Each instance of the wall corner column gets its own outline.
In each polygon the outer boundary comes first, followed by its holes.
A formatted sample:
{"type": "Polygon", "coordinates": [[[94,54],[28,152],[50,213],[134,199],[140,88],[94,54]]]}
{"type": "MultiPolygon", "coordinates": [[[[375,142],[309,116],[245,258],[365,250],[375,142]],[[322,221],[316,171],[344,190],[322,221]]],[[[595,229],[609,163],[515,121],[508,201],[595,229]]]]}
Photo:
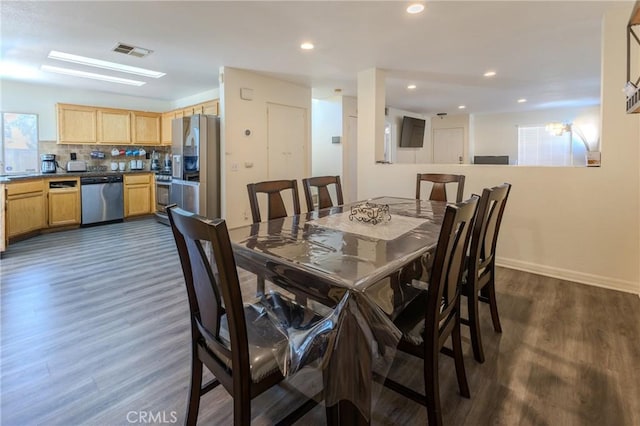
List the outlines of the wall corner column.
{"type": "Polygon", "coordinates": [[[357,80],[357,108],[358,114],[357,137],[357,195],[358,199],[368,198],[375,195],[368,186],[372,184],[367,179],[367,171],[374,161],[384,161],[384,129],[385,119],[384,112],[386,99],[385,84],[386,74],[384,70],[373,68],[358,72],[357,80]]]}

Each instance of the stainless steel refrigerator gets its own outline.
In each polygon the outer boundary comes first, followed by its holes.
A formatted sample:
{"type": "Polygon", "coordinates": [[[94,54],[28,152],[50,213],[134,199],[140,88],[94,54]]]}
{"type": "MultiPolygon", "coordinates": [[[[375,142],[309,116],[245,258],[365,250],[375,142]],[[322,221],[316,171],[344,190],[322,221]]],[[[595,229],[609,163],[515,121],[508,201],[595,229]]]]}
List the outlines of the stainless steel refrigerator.
{"type": "Polygon", "coordinates": [[[188,117],[180,118],[172,120],[172,176],[170,196],[170,202],[175,204],[184,209],[211,218],[220,217],[220,141],[219,118],[215,116],[198,114],[188,117]]]}

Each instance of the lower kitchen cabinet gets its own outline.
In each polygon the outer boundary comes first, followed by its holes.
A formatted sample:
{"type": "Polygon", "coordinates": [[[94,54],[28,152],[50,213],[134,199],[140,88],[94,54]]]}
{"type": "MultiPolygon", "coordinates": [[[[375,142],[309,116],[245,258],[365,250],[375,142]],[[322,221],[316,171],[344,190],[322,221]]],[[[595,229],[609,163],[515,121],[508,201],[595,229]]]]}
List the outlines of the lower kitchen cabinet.
{"type": "Polygon", "coordinates": [[[46,185],[48,192],[48,227],[75,225],[80,224],[81,216],[81,208],[79,178],[73,179],[49,179],[46,185]]]}
{"type": "Polygon", "coordinates": [[[21,182],[10,183],[6,185],[6,238],[10,238],[31,232],[39,230],[46,227],[46,210],[45,187],[43,178],[21,182]]]}
{"type": "Polygon", "coordinates": [[[125,217],[141,215],[145,215],[153,213],[154,199],[154,175],[150,173],[146,174],[129,174],[124,176],[124,213],[125,217]]]}
{"type": "Polygon", "coordinates": [[[5,217],[6,195],[6,187],[4,184],[0,184],[0,252],[4,252],[6,249],[6,234],[5,217]]]}

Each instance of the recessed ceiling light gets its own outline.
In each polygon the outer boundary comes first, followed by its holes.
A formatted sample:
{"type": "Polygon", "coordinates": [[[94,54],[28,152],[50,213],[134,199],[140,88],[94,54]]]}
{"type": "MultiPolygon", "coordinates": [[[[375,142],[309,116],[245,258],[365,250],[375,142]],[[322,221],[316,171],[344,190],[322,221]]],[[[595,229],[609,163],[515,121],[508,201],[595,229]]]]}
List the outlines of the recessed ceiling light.
{"type": "Polygon", "coordinates": [[[523,103],[527,102],[527,99],[523,98],[521,98],[516,101],[519,103],[523,103]]]}
{"type": "Polygon", "coordinates": [[[494,71],[488,71],[483,74],[486,77],[492,77],[496,75],[496,72],[494,71]]]}
{"type": "Polygon", "coordinates": [[[300,47],[301,49],[306,50],[311,50],[315,47],[314,46],[311,42],[305,42],[300,45],[300,47]]]}
{"type": "Polygon", "coordinates": [[[464,105],[460,105],[459,104],[458,109],[466,109],[466,106],[464,105]]]}
{"type": "Polygon", "coordinates": [[[159,78],[167,74],[161,72],[135,67],[124,65],[117,63],[100,60],[62,52],[56,51],[51,51],[47,58],[68,62],[95,67],[105,69],[127,73],[148,77],[159,78]]]}
{"type": "Polygon", "coordinates": [[[415,84],[411,84],[407,86],[407,89],[411,90],[416,89],[417,86],[415,84]]]}
{"type": "Polygon", "coordinates": [[[116,83],[137,86],[141,86],[147,83],[146,82],[134,80],[127,79],[111,76],[101,74],[91,73],[83,71],[65,68],[55,67],[46,65],[42,65],[40,70],[61,74],[79,77],[92,79],[116,83]]]}
{"type": "Polygon", "coordinates": [[[422,12],[425,8],[424,4],[418,3],[414,3],[407,7],[406,11],[410,14],[416,14],[422,12]]]}

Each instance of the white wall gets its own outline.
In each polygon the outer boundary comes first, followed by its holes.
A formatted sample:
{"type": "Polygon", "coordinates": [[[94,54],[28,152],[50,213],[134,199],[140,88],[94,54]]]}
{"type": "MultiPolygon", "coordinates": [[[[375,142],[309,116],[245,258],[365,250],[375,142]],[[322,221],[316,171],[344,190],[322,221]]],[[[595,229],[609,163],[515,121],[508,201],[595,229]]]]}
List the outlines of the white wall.
{"type": "Polygon", "coordinates": [[[424,115],[390,107],[388,106],[387,111],[386,121],[391,123],[391,134],[392,156],[391,162],[396,163],[411,164],[428,163],[432,161],[431,136],[431,121],[430,117],[424,115]],[[402,121],[404,116],[425,119],[425,130],[423,142],[423,147],[418,148],[404,147],[399,147],[400,138],[402,126],[402,121]]]}
{"type": "Polygon", "coordinates": [[[324,100],[312,99],[312,176],[329,176],[342,175],[342,144],[344,139],[342,135],[342,96],[335,96],[324,100]],[[340,138],[341,142],[337,144],[332,143],[332,137],[336,136],[340,138]]]}
{"type": "Polygon", "coordinates": [[[592,149],[598,150],[597,137],[600,132],[600,105],[595,106],[567,108],[561,108],[533,111],[490,114],[474,114],[472,127],[473,141],[470,148],[471,162],[474,155],[508,155],[510,164],[517,164],[518,156],[518,126],[535,125],[543,126],[550,122],[556,122],[573,123],[583,129],[592,149]],[[590,138],[586,131],[587,127],[592,127],[595,135],[590,138]]]}
{"type": "Polygon", "coordinates": [[[414,195],[415,175],[419,172],[461,173],[466,175],[465,196],[479,192],[484,188],[507,182],[513,184],[501,231],[498,253],[498,263],[506,266],[585,283],[636,293],[640,293],[640,153],[639,142],[640,114],[627,115],[620,88],[626,77],[626,46],[625,29],[633,4],[609,12],[604,19],[602,51],[602,168],[570,168],[454,165],[375,165],[371,148],[363,147],[364,141],[357,146],[371,153],[358,159],[358,199],[388,194],[410,197],[414,195]]]}
{"type": "Polygon", "coordinates": [[[223,67],[220,71],[222,83],[220,87],[221,135],[222,144],[221,149],[221,185],[222,215],[227,221],[229,227],[236,227],[252,223],[246,184],[253,182],[268,180],[267,165],[267,107],[268,103],[292,106],[306,109],[308,124],[306,170],[311,172],[311,127],[310,123],[311,109],[311,89],[250,71],[227,67],[223,67]],[[244,100],[240,98],[240,88],[253,89],[253,100],[244,100]],[[245,136],[245,130],[251,130],[251,136],[245,136]],[[233,171],[233,164],[238,164],[237,171],[233,171]]]}
{"type": "MultiPolygon", "coordinates": [[[[195,95],[183,98],[181,98],[171,102],[171,109],[177,109],[182,108],[201,103],[215,99],[219,99],[220,95],[220,91],[217,87],[213,89],[199,93],[195,95]]],[[[218,84],[216,77],[216,81],[211,84],[218,84]]]]}
{"type": "Polygon", "coordinates": [[[9,80],[0,80],[0,90],[1,94],[0,109],[5,112],[36,113],[39,117],[39,139],[43,141],[57,141],[57,128],[56,103],[65,103],[156,112],[164,112],[172,109],[170,101],[164,101],[85,90],[72,90],[68,88],[22,83],[9,80]]]}

